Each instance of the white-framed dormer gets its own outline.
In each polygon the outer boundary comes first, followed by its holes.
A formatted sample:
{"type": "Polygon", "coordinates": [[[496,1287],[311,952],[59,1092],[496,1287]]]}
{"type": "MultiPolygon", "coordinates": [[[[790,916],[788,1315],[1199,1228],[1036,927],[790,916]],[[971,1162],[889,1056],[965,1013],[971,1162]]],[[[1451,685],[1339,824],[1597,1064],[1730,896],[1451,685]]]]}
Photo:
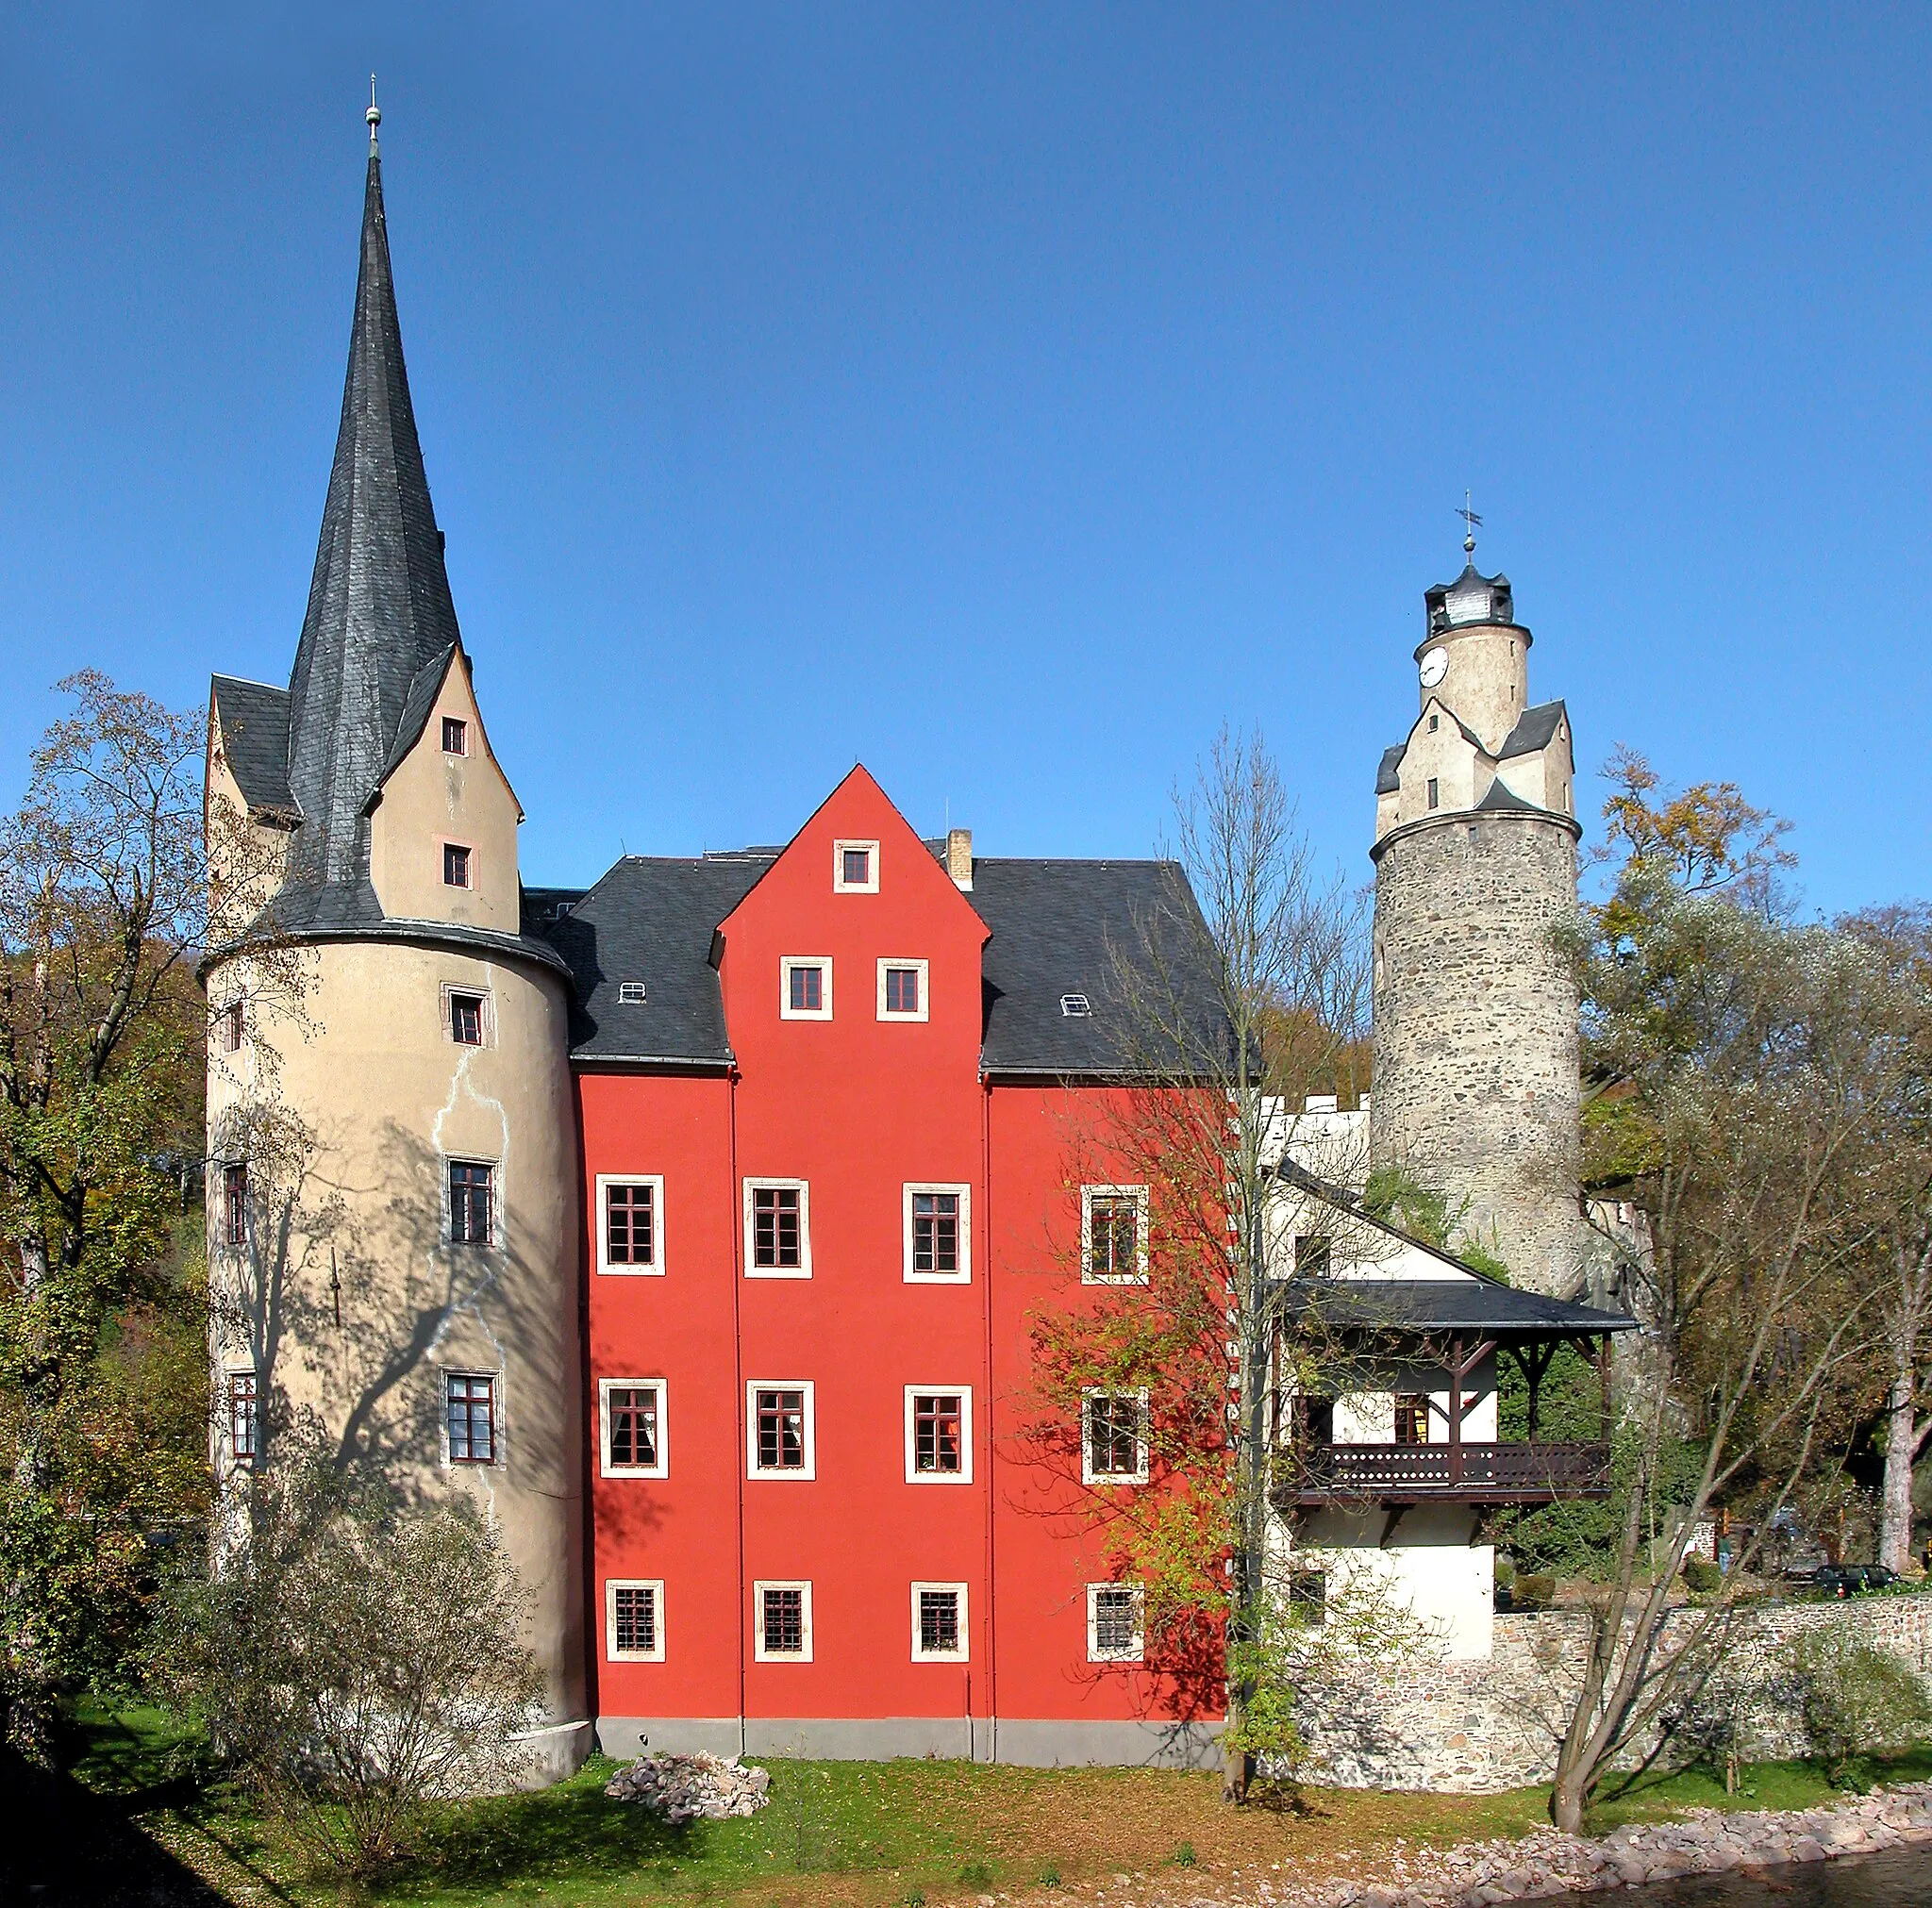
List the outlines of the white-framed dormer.
{"type": "Polygon", "coordinates": [[[666,1659],[663,1580],[608,1579],[605,1585],[607,1660],[615,1663],[661,1663],[666,1659]]]}
{"type": "Polygon", "coordinates": [[[1146,1284],[1149,1276],[1149,1189],[1146,1186],[1085,1185],[1081,1186],[1081,1280],[1083,1284],[1146,1284]]]}
{"type": "Polygon", "coordinates": [[[785,955],[779,961],[779,1011],[781,1020],[829,1020],[833,1018],[833,962],[830,955],[785,955]]]}
{"type": "Polygon", "coordinates": [[[914,1582],[910,1584],[910,1632],[912,1662],[963,1663],[970,1660],[969,1585],[962,1582],[914,1582]]]}
{"type": "Polygon", "coordinates": [[[804,1179],[747,1177],[743,1182],[743,1262],[746,1278],[803,1279],[811,1277],[809,1183],[804,1179]]]}
{"type": "Polygon", "coordinates": [[[880,842],[876,840],[839,839],[833,842],[833,888],[835,893],[877,893],[879,888],[880,842]]]}
{"type": "Polygon", "coordinates": [[[1145,1387],[1135,1389],[1090,1387],[1082,1391],[1081,1422],[1082,1484],[1137,1485],[1150,1482],[1149,1392],[1145,1387]]]}
{"type": "Polygon", "coordinates": [[[882,1021],[923,1022],[929,1019],[929,963],[925,958],[880,956],[877,963],[876,1018],[882,1021]]]}
{"type": "Polygon", "coordinates": [[[905,1476],[909,1485],[970,1485],[973,1480],[973,1392],[968,1385],[924,1383],[905,1385],[905,1476]]]}
{"type": "Polygon", "coordinates": [[[601,1378],[599,1382],[599,1475],[616,1479],[662,1479],[668,1477],[668,1383],[662,1376],[601,1378]]]}
{"type": "Polygon", "coordinates": [[[968,1183],[908,1182],[902,1191],[902,1256],[904,1283],[925,1285],[965,1285],[971,1283],[971,1188],[968,1183]]]}
{"type": "Polygon", "coordinates": [[[598,1173],[595,1178],[596,1270],[601,1274],[626,1276],[662,1276],[667,1269],[663,1175],[641,1173],[598,1173]]]}

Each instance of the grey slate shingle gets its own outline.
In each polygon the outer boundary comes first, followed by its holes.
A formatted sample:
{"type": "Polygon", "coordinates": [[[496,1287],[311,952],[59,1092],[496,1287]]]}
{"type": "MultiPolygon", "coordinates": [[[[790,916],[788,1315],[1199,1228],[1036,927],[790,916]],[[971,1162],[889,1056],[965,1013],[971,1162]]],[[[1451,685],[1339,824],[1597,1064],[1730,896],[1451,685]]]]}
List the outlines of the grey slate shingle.
{"type": "Polygon", "coordinates": [[[1571,1333],[1582,1336],[1635,1330],[1633,1319],[1479,1277],[1435,1280],[1333,1279],[1294,1281],[1288,1289],[1291,1309],[1305,1316],[1316,1315],[1331,1327],[1345,1330],[1431,1332],[1571,1333]]]}
{"type": "Polygon", "coordinates": [[[1524,710],[1504,742],[1498,756],[1499,760],[1537,752],[1547,746],[1567,713],[1565,704],[1557,700],[1524,710]]]}
{"type": "Polygon", "coordinates": [[[211,689],[217,725],[226,763],[249,808],[292,813],[296,807],[288,782],[289,696],[282,689],[219,674],[212,677],[211,689]]]}

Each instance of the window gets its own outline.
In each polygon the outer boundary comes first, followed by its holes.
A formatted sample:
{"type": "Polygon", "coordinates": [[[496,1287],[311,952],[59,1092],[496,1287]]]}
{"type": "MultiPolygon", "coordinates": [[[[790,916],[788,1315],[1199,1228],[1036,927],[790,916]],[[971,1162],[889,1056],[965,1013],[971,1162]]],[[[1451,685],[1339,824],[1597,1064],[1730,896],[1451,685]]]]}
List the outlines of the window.
{"type": "Polygon", "coordinates": [[[230,1163],[224,1166],[222,1171],[222,1192],[224,1238],[227,1247],[238,1248],[244,1246],[247,1238],[247,1168],[245,1163],[230,1163]]]}
{"type": "Polygon", "coordinates": [[[491,1465],[497,1461],[495,1379],[493,1375],[446,1372],[448,1456],[451,1462],[491,1465]]]}
{"type": "Polygon", "coordinates": [[[238,1001],[224,1008],[219,1018],[218,1028],[220,1050],[228,1053],[238,1052],[242,1044],[244,1033],[244,1012],[242,1004],[238,1001]]]}
{"type": "Polygon", "coordinates": [[[451,1161],[448,1168],[449,1203],[449,1236],[452,1243],[491,1245],[493,1236],[492,1214],[493,1168],[486,1163],[451,1161]]]}
{"type": "Polygon", "coordinates": [[[911,1584],[911,1660],[960,1662],[968,1660],[967,1584],[957,1583],[916,1583],[911,1584]]]}
{"type": "Polygon", "coordinates": [[[642,1004],[646,1003],[647,993],[645,984],[640,981],[624,981],[619,983],[618,999],[620,1004],[642,1004]]]}
{"type": "Polygon", "coordinates": [[[467,721],[460,719],[444,717],[441,725],[443,753],[459,756],[467,755],[467,721]]]}
{"type": "Polygon", "coordinates": [[[927,962],[924,960],[882,958],[878,963],[877,1019],[924,1021],[927,1018],[927,962]]]}
{"type": "Polygon", "coordinates": [[[1082,1186],[1082,1283],[1145,1283],[1147,1276],[1147,1244],[1146,1239],[1147,1188],[1129,1186],[1082,1186]]]}
{"type": "Polygon", "coordinates": [[[833,873],[835,892],[850,893],[878,893],[879,846],[878,841],[839,840],[833,843],[834,854],[833,873]]]}
{"type": "Polygon", "coordinates": [[[1101,1483],[1143,1484],[1149,1480],[1149,1452],[1147,1437],[1148,1392],[1089,1390],[1083,1394],[1083,1482],[1089,1485],[1101,1483]]]}
{"type": "Polygon", "coordinates": [[[1331,1269],[1331,1243],[1324,1236],[1297,1236],[1294,1241],[1294,1271],[1298,1277],[1327,1277],[1331,1269]]]}
{"type": "Polygon", "coordinates": [[[598,1271],[661,1276],[664,1269],[662,1226],[663,1177],[599,1175],[595,1183],[601,1209],[598,1271]]]}
{"type": "Polygon", "coordinates": [[[1437,714],[1431,713],[1428,723],[1429,733],[1438,733],[1440,718],[1437,714]]]}
{"type": "Polygon", "coordinates": [[[1088,1585],[1088,1659],[1093,1662],[1139,1662],[1144,1655],[1142,1615],[1144,1604],[1142,1589],[1136,1585],[1108,1584],[1088,1585]]]}
{"type": "Polygon", "coordinates": [[[1426,789],[1427,808],[1434,811],[1439,805],[1439,779],[1431,777],[1427,779],[1426,789]]]}
{"type": "Polygon", "coordinates": [[[452,993],[450,997],[450,1028],[452,1039],[458,1044],[479,1047],[483,1042],[484,1005],[482,997],[475,994],[452,993]]]}
{"type": "Polygon", "coordinates": [[[1089,997],[1084,993],[1075,992],[1061,995],[1059,1004],[1063,1018],[1085,1018],[1090,1016],[1091,1011],[1089,997]]]}
{"type": "Polygon", "coordinates": [[[781,989],[779,1005],[781,1020],[830,1020],[832,1016],[832,964],[829,956],[788,957],[780,958],[781,989]]]}
{"type": "Polygon", "coordinates": [[[1394,1403],[1394,1442],[1400,1445],[1421,1445],[1429,1442],[1428,1416],[1429,1401],[1425,1395],[1416,1394],[1397,1395],[1394,1403]]]}
{"type": "Polygon", "coordinates": [[[446,886],[467,888],[471,886],[471,850],[466,846],[445,842],[443,853],[443,881],[446,886]]]}
{"type": "Polygon", "coordinates": [[[968,1283],[970,1279],[970,1188],[966,1185],[909,1184],[904,1187],[904,1278],[908,1283],[968,1283]]]}
{"type": "Polygon", "coordinates": [[[601,1470],[606,1477],[662,1478],[668,1475],[668,1419],[667,1386],[662,1379],[614,1378],[599,1380],[601,1470]]]}
{"type": "Polygon", "coordinates": [[[808,1381],[753,1381],[747,1385],[748,1477],[810,1481],[815,1475],[815,1435],[814,1385],[808,1381]]]}
{"type": "Polygon", "coordinates": [[[232,1370],[228,1375],[229,1452],[236,1465],[251,1465],[258,1455],[259,1430],[258,1381],[256,1372],[251,1369],[232,1370]]]}
{"type": "Polygon", "coordinates": [[[746,1276],[755,1277],[804,1278],[811,1275],[808,1184],[791,1180],[746,1180],[744,1195],[746,1276]]]}
{"type": "Polygon", "coordinates": [[[970,1387],[946,1387],[909,1385],[906,1387],[906,1474],[908,1484],[970,1484],[972,1463],[972,1400],[970,1387]]]}
{"type": "Polygon", "coordinates": [[[808,1662],[812,1661],[811,1585],[808,1582],[758,1582],[754,1584],[755,1632],[755,1661],[808,1662]]]}
{"type": "Polygon", "coordinates": [[[1297,1392],[1293,1402],[1292,1419],[1295,1441],[1305,1452],[1326,1448],[1334,1444],[1334,1421],[1335,1401],[1330,1398],[1297,1392]]]}
{"type": "Polygon", "coordinates": [[[607,1654],[610,1661],[639,1661],[660,1662],[664,1660],[663,1584],[661,1581],[609,1581],[606,1583],[607,1654]]]}
{"type": "Polygon", "coordinates": [[[1295,1568],[1291,1571],[1289,1583],[1289,1603],[1291,1609],[1307,1628],[1322,1627],[1325,1620],[1325,1572],[1318,1568],[1295,1568]]]}

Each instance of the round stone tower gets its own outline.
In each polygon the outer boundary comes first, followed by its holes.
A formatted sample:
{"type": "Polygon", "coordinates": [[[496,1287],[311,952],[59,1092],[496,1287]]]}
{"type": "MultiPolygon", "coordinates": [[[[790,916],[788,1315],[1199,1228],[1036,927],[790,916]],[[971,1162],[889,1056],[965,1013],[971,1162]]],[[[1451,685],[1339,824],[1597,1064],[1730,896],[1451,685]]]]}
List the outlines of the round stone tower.
{"type": "Polygon", "coordinates": [[[1385,752],[1377,779],[1371,1159],[1445,1194],[1461,1234],[1502,1258],[1516,1283],[1568,1297],[1583,1280],[1577,1176],[1579,1107],[1577,998],[1565,959],[1551,941],[1552,927],[1574,913],[1577,888],[1573,744],[1563,703],[1527,704],[1529,631],[1516,622],[1508,579],[1478,573],[1472,559],[1455,581],[1425,592],[1426,634],[1415,652],[1421,710],[1407,739],[1385,752]]]}

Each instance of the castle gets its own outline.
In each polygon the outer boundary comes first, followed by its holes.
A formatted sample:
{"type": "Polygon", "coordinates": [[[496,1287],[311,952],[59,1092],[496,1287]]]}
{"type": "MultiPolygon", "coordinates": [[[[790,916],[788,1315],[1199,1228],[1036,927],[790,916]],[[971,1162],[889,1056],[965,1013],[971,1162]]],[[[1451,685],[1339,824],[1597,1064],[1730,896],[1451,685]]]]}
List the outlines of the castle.
{"type": "MultiPolygon", "coordinates": [[[[1078,1266],[1074,1286],[1145,1280],[1151,1193],[1096,1141],[1070,1183],[1068,1130],[1134,1088],[1141,1068],[1109,1002],[1108,962],[1155,905],[1193,905],[1171,863],[988,858],[963,828],[924,841],[863,769],[854,769],[784,845],[691,858],[624,857],[586,892],[525,884],[517,858],[518,799],[491,742],[451,596],[403,363],[373,108],[361,252],[341,418],[308,606],[288,687],[212,679],[207,787],[274,864],[259,898],[310,974],[300,1009],[255,989],[246,952],[210,956],[209,1212],[218,1471],[231,1477],[281,1424],[308,1423],[342,1455],[376,1458],[426,1492],[467,1491],[483,1503],[520,1569],[546,1688],[531,1747],[545,1774],[640,1746],[841,1755],[945,1754],[1031,1763],[1198,1761],[1211,1752],[1221,1698],[1147,1655],[1140,1591],[1109,1574],[1093,1531],[1012,1446],[1042,1259],[1078,1266]]],[[[1575,1006],[1542,929],[1575,895],[1571,742],[1561,705],[1525,709],[1528,632],[1514,623],[1507,583],[1470,571],[1428,598],[1422,716],[1378,779],[1374,1150],[1442,1173],[1529,1286],[1569,1289],[1574,1243],[1575,1006]]],[[[1495,1361],[1623,1321],[1490,1281],[1391,1232],[1357,1269],[1410,1309],[1419,1351],[1373,1395],[1302,1411],[1312,1463],[1282,1504],[1283,1540],[1319,1550],[1307,1520],[1344,1470],[1382,1521],[1373,1547],[1354,1509],[1319,1544],[1374,1548],[1471,1652],[1487,1634],[1488,1554],[1470,1544],[1479,1508],[1584,1485],[1576,1457],[1516,1459],[1495,1442],[1495,1361]],[[1413,1567],[1389,1535],[1418,1505],[1413,1567]]],[[[1145,1399],[1095,1392],[1080,1407],[1082,1481],[1132,1491],[1148,1480],[1145,1399]]]]}

